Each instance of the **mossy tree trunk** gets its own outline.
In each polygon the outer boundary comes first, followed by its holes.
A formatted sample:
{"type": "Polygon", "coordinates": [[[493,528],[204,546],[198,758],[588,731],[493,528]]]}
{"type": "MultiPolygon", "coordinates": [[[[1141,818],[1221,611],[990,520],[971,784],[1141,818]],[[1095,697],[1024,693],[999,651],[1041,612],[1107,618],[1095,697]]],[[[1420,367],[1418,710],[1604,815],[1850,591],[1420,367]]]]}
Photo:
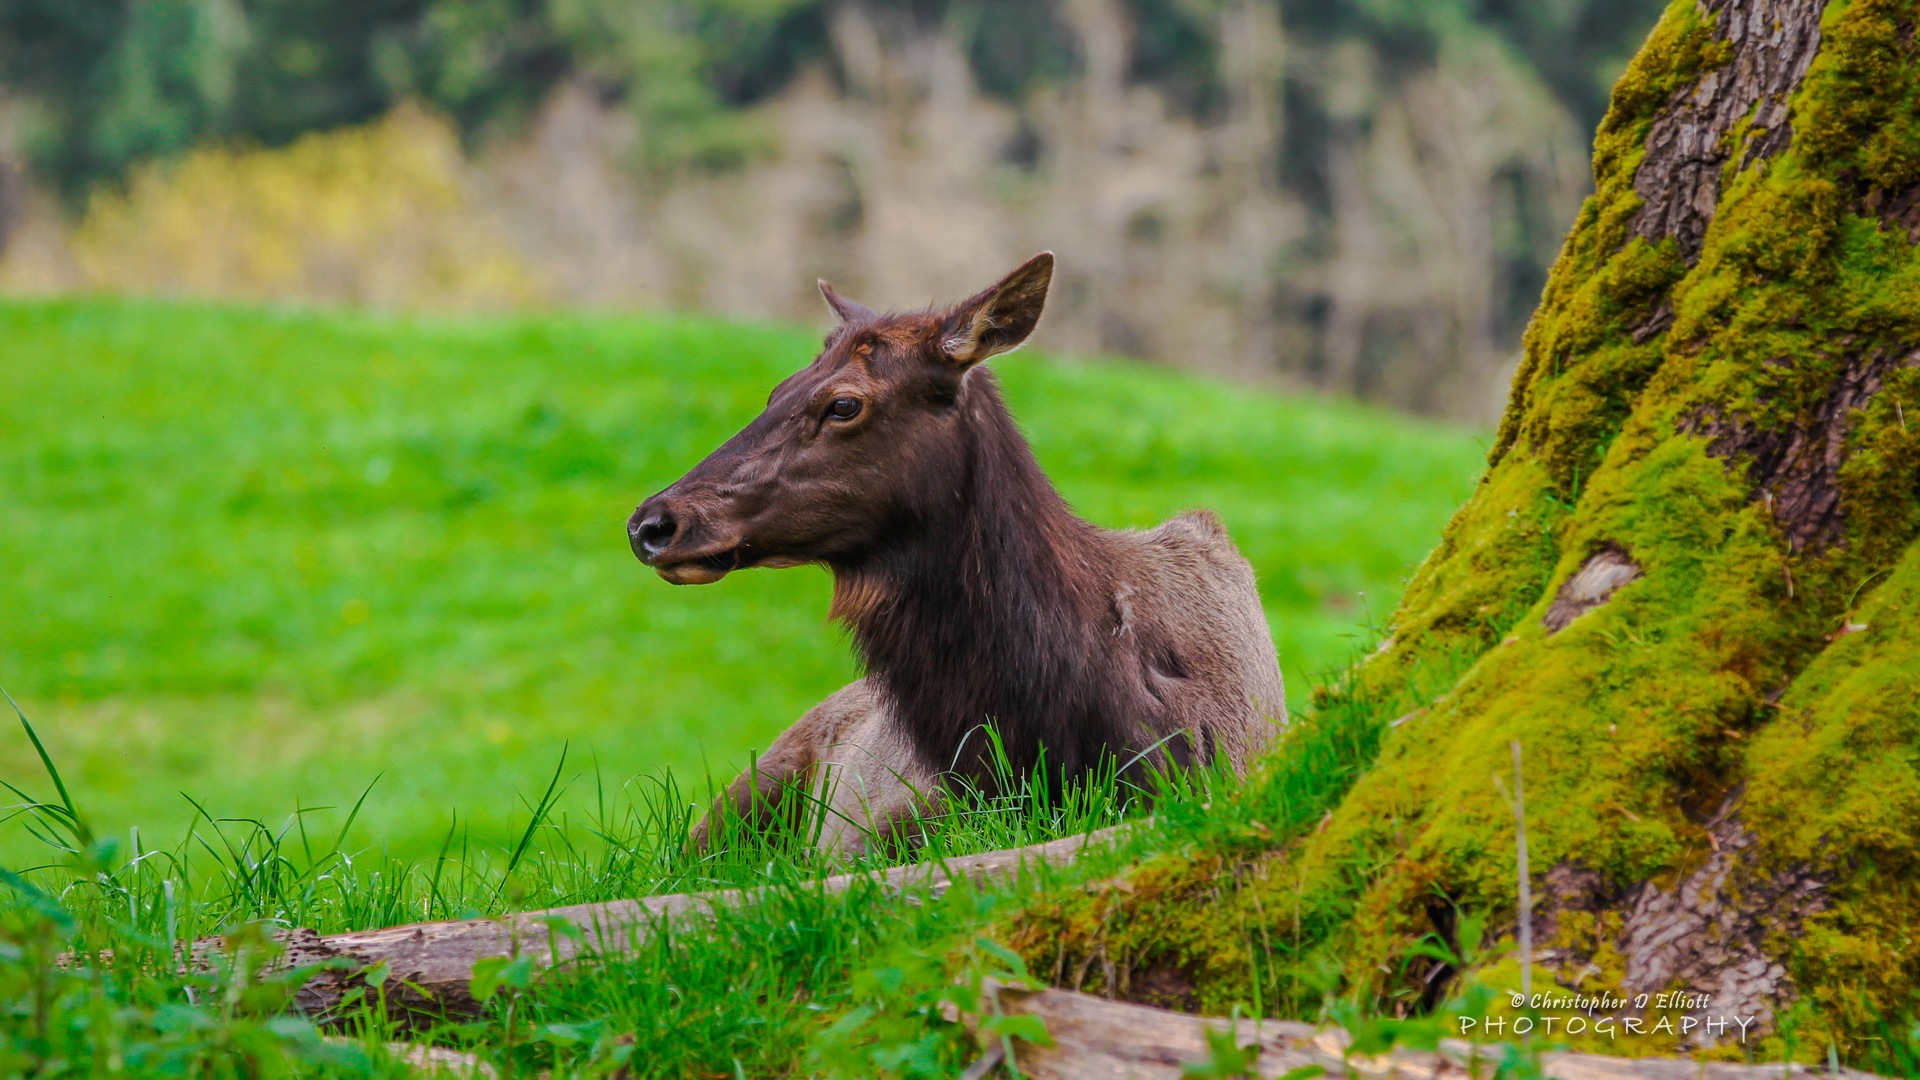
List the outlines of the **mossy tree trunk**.
{"type": "Polygon", "coordinates": [[[1920,1010],[1920,465],[1920,0],[1675,0],[1621,80],[1595,144],[1596,193],[1585,203],[1543,295],[1484,480],[1411,582],[1383,648],[1319,695],[1319,705],[1195,850],[1144,865],[1124,889],[1047,900],[1020,914],[1013,933],[1042,973],[1133,999],[1218,1010],[1311,1013],[1326,990],[1401,1012],[1426,1008],[1458,986],[1459,973],[1415,944],[1431,936],[1453,947],[1462,912],[1486,918],[1492,931],[1476,977],[1520,985],[1512,742],[1522,745],[1531,875],[1534,990],[1707,995],[1668,1009],[1625,1007],[1654,1033],[1604,1044],[1625,1053],[1739,1043],[1740,1030],[1708,1031],[1707,1018],[1752,1016],[1744,1050],[1877,1060],[1879,1035],[1920,1010]]]}

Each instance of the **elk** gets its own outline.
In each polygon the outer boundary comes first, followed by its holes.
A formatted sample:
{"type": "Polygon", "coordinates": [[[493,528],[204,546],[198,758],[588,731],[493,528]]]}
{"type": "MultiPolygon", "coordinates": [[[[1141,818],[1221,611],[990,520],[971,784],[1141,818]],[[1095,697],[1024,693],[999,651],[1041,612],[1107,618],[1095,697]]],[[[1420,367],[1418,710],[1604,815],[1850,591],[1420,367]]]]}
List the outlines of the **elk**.
{"type": "Polygon", "coordinates": [[[953,308],[880,315],[818,284],[837,321],[814,361],[773,388],[765,411],[667,489],[644,500],[627,521],[631,551],[670,584],[703,584],[750,567],[826,566],[834,578],[830,616],[846,626],[866,674],[802,716],[726,790],[694,836],[703,848],[717,814],[733,812],[762,828],[796,792],[809,791],[827,810],[821,845],[851,853],[893,833],[956,777],[992,790],[996,766],[980,728],[992,724],[1016,776],[1045,764],[1058,782],[1081,777],[1108,757],[1148,765],[1207,763],[1221,755],[1239,772],[1285,722],[1282,676],[1250,568],[1213,512],[1192,510],[1144,532],[1106,530],[1078,518],[1043,473],[983,362],[1024,343],[1040,320],[1055,264],[1047,251],[953,308]]]}

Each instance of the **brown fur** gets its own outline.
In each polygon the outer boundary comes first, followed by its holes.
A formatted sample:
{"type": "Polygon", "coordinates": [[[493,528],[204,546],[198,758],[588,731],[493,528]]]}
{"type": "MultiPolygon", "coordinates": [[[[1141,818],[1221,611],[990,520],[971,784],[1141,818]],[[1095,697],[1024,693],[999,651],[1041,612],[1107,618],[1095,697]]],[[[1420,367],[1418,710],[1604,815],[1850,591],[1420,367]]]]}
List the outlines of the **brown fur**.
{"type": "Polygon", "coordinates": [[[881,317],[822,289],[843,320],[813,364],[777,387],[766,412],[673,486],[640,506],[628,527],[637,553],[670,580],[699,583],[754,564],[820,561],[836,575],[832,615],[847,625],[868,674],[801,718],[720,801],[755,822],[796,786],[820,794],[845,824],[822,839],[835,848],[857,848],[868,831],[884,832],[951,773],[984,787],[995,781],[983,727],[992,723],[1017,774],[1027,774],[1045,762],[1056,783],[1081,777],[1110,755],[1139,768],[1227,759],[1237,771],[1264,746],[1285,714],[1280,672],[1249,567],[1210,511],[1185,513],[1150,531],[1104,531],[1076,517],[1045,478],[981,360],[1018,346],[1036,325],[1053,265],[1044,254],[951,311],[881,317]],[[844,397],[861,401],[859,416],[840,420],[831,410],[844,397]]]}

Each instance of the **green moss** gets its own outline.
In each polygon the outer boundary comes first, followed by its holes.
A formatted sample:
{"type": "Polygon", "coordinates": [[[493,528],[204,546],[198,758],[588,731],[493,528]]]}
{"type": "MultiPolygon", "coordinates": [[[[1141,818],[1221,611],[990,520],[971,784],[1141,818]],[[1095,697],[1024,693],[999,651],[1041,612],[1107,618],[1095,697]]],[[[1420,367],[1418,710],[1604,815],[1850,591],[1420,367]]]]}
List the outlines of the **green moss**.
{"type": "Polygon", "coordinates": [[[1920,369],[1902,366],[1887,373],[1881,392],[1862,414],[1856,427],[1849,433],[1847,458],[1840,471],[1841,504],[1847,519],[1855,566],[1881,569],[1900,556],[1901,539],[1920,532],[1920,504],[1912,497],[1916,476],[1920,476],[1920,421],[1920,369]]]}
{"type": "Polygon", "coordinates": [[[1675,0],[1618,83],[1598,136],[1595,163],[1596,192],[1586,203],[1549,277],[1539,311],[1530,325],[1512,397],[1490,455],[1490,472],[1478,496],[1452,521],[1438,549],[1415,576],[1392,626],[1394,646],[1365,669],[1364,678],[1391,683],[1395,672],[1422,658],[1490,647],[1517,615],[1540,598],[1546,570],[1559,556],[1552,528],[1597,466],[1640,391],[1661,365],[1663,335],[1635,335],[1686,269],[1672,244],[1654,246],[1630,238],[1628,224],[1643,202],[1632,186],[1647,132],[1664,103],[1706,71],[1731,59],[1691,0],[1675,0]],[[1516,445],[1530,451],[1502,469],[1516,445]]]}
{"type": "Polygon", "coordinates": [[[1916,67],[1915,23],[1920,7],[1910,0],[1847,0],[1830,5],[1823,21],[1823,46],[1810,69],[1795,111],[1795,146],[1810,166],[1832,175],[1851,170],[1868,186],[1898,191],[1920,184],[1920,68],[1916,67]]]}
{"type": "Polygon", "coordinates": [[[1748,779],[1748,816],[1772,865],[1814,867],[1830,879],[1827,904],[1792,950],[1796,983],[1822,990],[1818,1032],[1852,1049],[1878,1018],[1920,1012],[1920,887],[1920,637],[1920,552],[1917,547],[1890,569],[1778,703],[1778,719],[1757,734],[1743,762],[1748,779]]]}
{"type": "MultiPolygon", "coordinates": [[[[1624,337],[1633,321],[1651,315],[1651,304],[1682,270],[1676,254],[1630,244],[1629,222],[1644,202],[1633,188],[1648,131],[1662,106],[1680,89],[1693,83],[1702,72],[1726,63],[1731,55],[1725,44],[1716,40],[1692,0],[1675,0],[1615,87],[1609,110],[1596,135],[1594,164],[1595,194],[1587,200],[1551,273],[1539,309],[1526,334],[1521,368],[1489,460],[1496,466],[1521,438],[1530,420],[1542,415],[1536,403],[1550,381],[1566,374],[1570,359],[1597,342],[1624,337]]],[[[1624,378],[1591,380],[1587,392],[1569,394],[1572,412],[1621,420],[1628,400],[1640,384],[1637,369],[1619,372],[1624,378]]],[[[1563,453],[1552,456],[1555,479],[1565,491],[1576,487],[1575,471],[1592,459],[1563,453]]],[[[1533,423],[1535,436],[1543,425],[1533,423]]]]}
{"type": "Polygon", "coordinates": [[[1394,647],[1365,669],[1365,677],[1381,681],[1419,657],[1490,647],[1517,615],[1540,597],[1546,570],[1559,556],[1552,529],[1600,461],[1637,395],[1662,362],[1662,334],[1633,341],[1635,329],[1653,317],[1660,300],[1686,270],[1672,244],[1653,246],[1630,238],[1628,224],[1643,202],[1632,187],[1647,131],[1663,105],[1704,71],[1731,59],[1691,0],[1675,0],[1617,85],[1596,141],[1596,192],[1586,203],[1550,275],[1539,310],[1529,327],[1511,401],[1490,454],[1490,472],[1478,496],[1452,521],[1439,547],[1415,576],[1392,626],[1394,647]],[[1530,451],[1502,469],[1516,444],[1530,451]]]}
{"type": "Polygon", "coordinates": [[[1518,615],[1536,601],[1557,558],[1552,528],[1564,513],[1563,505],[1551,498],[1552,484],[1547,472],[1531,462],[1516,462],[1513,467],[1494,471],[1483,482],[1474,499],[1448,523],[1440,543],[1413,576],[1399,610],[1390,625],[1391,637],[1384,650],[1356,673],[1376,699],[1404,691],[1413,672],[1431,669],[1438,657],[1463,654],[1478,655],[1499,640],[1518,615]]]}

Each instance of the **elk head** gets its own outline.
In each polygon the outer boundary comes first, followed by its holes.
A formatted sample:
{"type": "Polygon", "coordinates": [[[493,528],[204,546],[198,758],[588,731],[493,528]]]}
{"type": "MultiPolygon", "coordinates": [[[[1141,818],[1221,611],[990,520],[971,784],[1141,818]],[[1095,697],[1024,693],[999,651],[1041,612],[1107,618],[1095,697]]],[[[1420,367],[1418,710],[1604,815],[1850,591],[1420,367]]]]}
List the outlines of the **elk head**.
{"type": "Polygon", "coordinates": [[[841,297],[824,280],[819,287],[839,322],[812,363],[774,387],[765,411],[675,483],[642,503],[627,522],[630,545],[636,557],[673,584],[710,584],[736,569],[822,563],[834,568],[857,565],[890,539],[908,534],[936,500],[953,500],[964,468],[965,382],[974,365],[1022,344],[1038,324],[1055,262],[1049,251],[1030,259],[994,285],[949,310],[882,316],[841,297]]]}

